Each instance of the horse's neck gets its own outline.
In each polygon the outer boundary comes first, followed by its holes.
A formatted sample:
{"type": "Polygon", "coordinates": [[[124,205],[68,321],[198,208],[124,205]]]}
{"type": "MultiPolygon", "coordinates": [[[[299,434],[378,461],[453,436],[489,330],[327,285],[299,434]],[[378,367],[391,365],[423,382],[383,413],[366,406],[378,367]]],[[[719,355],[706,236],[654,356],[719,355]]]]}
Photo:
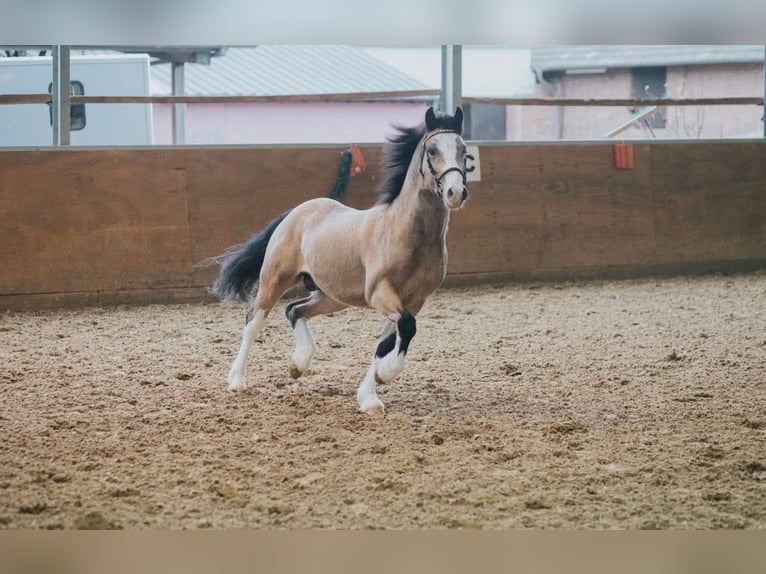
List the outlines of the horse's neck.
{"type": "Polygon", "coordinates": [[[444,204],[442,198],[426,188],[424,181],[417,168],[411,168],[399,195],[391,206],[391,215],[395,220],[397,226],[403,226],[413,228],[413,237],[417,236],[420,240],[428,243],[445,242],[450,211],[444,204]]]}

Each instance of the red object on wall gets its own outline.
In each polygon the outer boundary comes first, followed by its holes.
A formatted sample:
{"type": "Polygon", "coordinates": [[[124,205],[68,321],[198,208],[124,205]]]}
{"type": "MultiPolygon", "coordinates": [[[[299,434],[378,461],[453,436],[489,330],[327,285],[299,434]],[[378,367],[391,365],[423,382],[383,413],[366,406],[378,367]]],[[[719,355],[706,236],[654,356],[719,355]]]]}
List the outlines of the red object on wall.
{"type": "Polygon", "coordinates": [[[614,145],[614,164],[617,169],[628,170],[634,168],[633,144],[620,143],[614,145]]]}
{"type": "Polygon", "coordinates": [[[350,146],[352,158],[352,163],[350,173],[352,177],[357,175],[365,171],[367,167],[366,161],[359,146],[357,144],[353,144],[350,146]]]}

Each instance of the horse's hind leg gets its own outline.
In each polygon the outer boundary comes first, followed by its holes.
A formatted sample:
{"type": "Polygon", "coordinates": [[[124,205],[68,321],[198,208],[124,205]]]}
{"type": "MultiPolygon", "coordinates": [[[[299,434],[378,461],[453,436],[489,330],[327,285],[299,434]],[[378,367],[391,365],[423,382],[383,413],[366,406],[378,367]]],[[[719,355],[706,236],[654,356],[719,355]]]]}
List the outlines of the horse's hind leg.
{"type": "Polygon", "coordinates": [[[254,339],[265,323],[269,310],[265,309],[257,309],[254,307],[247,313],[245,326],[243,330],[241,344],[237,355],[230,369],[228,376],[228,390],[234,390],[242,389],[246,387],[246,366],[247,356],[254,339]]]}
{"type": "Polygon", "coordinates": [[[253,308],[247,313],[245,326],[243,330],[240,348],[228,374],[228,390],[234,390],[246,388],[246,365],[248,353],[257,334],[263,327],[270,311],[279,299],[294,283],[294,276],[282,275],[280,276],[272,276],[260,282],[253,308]]]}
{"type": "Polygon", "coordinates": [[[313,292],[307,297],[290,303],[286,308],[286,315],[294,331],[296,346],[289,365],[289,374],[294,379],[300,377],[309,367],[316,349],[315,344],[307,323],[308,319],[317,315],[326,314],[343,309],[347,306],[331,298],[318,290],[313,292]]]}

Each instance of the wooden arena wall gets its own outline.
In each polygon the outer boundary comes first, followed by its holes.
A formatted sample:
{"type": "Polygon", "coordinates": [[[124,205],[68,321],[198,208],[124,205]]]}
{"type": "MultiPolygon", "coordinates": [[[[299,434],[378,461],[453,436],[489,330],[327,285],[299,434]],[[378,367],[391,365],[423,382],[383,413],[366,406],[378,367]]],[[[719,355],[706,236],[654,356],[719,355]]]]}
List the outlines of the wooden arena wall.
{"type": "MultiPolygon", "coordinates": [[[[342,147],[238,147],[83,150],[79,149],[10,150],[0,153],[0,309],[129,301],[169,301],[200,297],[216,275],[217,267],[200,268],[195,266],[248,237],[275,216],[309,198],[327,196],[335,183],[342,147]]],[[[482,181],[470,184],[470,203],[452,217],[449,235],[449,281],[562,279],[708,271],[736,271],[761,267],[766,261],[766,141],[657,143],[634,145],[634,169],[615,169],[612,144],[489,144],[480,146],[482,181]]],[[[344,201],[360,209],[373,204],[379,178],[380,146],[362,147],[370,168],[350,181],[344,201]]]]}

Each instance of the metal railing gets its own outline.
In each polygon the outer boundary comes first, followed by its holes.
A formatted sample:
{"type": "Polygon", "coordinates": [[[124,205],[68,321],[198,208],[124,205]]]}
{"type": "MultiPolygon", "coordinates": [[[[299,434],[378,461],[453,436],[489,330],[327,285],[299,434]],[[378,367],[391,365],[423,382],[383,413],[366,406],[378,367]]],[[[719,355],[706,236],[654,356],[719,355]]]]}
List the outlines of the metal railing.
{"type": "MultiPolygon", "coordinates": [[[[219,96],[197,95],[115,96],[101,96],[71,95],[70,99],[71,105],[86,104],[145,104],[149,103],[170,104],[262,103],[267,102],[299,103],[369,101],[411,98],[438,98],[441,92],[437,90],[412,90],[410,91],[288,95],[223,95],[219,96]]],[[[739,97],[675,98],[647,99],[623,98],[584,99],[578,98],[503,98],[465,97],[461,100],[466,104],[488,104],[512,106],[558,106],[577,107],[622,106],[626,107],[667,106],[736,105],[763,105],[764,98],[748,96],[739,97]]],[[[0,104],[50,104],[53,100],[52,94],[48,93],[38,94],[0,94],[0,104]]]]}
{"type": "MultiPolygon", "coordinates": [[[[269,103],[365,102],[398,99],[431,99],[438,102],[443,96],[442,90],[383,91],[325,94],[277,95],[190,95],[108,96],[70,95],[69,91],[60,87],[69,85],[69,47],[63,46],[43,47],[52,48],[53,60],[53,93],[17,94],[0,94],[0,105],[49,104],[53,106],[53,122],[54,145],[69,145],[69,110],[72,105],[93,104],[196,104],[269,103]]],[[[553,97],[549,98],[531,97],[498,98],[494,97],[463,97],[459,98],[463,104],[488,104],[510,106],[613,107],[651,108],[655,111],[658,107],[676,106],[764,105],[764,96],[684,98],[569,98],[553,97]]],[[[632,120],[620,126],[616,133],[632,125],[632,120]]],[[[766,93],[766,50],[765,46],[764,92],[766,93]]],[[[764,122],[764,137],[766,137],[766,120],[764,122]]],[[[606,137],[614,135],[611,131],[606,137]]]]}

